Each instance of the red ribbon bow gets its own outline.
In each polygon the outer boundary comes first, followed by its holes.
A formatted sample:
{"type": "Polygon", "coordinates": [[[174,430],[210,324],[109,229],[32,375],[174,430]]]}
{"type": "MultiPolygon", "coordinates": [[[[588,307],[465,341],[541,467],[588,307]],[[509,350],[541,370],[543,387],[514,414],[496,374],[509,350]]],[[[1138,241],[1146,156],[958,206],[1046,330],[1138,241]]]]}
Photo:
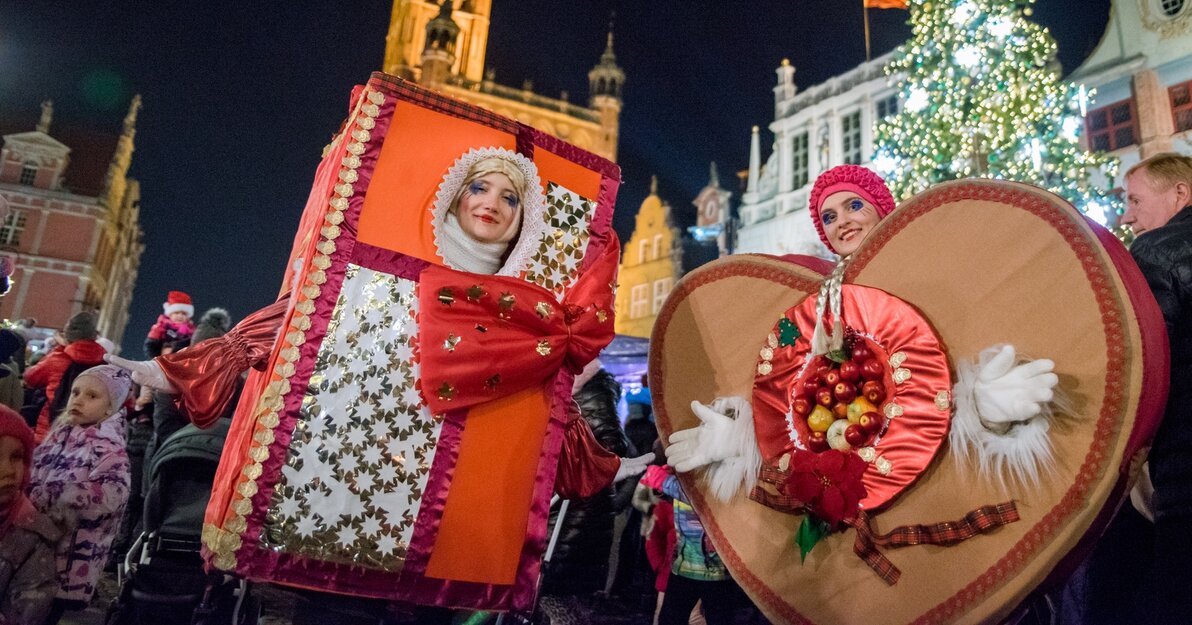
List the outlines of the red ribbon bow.
{"type": "Polygon", "coordinates": [[[419,358],[423,396],[429,409],[436,414],[496,399],[545,382],[565,366],[576,374],[614,338],[613,284],[616,276],[619,248],[615,240],[606,245],[595,262],[573,283],[561,304],[553,292],[516,277],[476,275],[434,265],[421,272],[419,288],[419,358]]]}

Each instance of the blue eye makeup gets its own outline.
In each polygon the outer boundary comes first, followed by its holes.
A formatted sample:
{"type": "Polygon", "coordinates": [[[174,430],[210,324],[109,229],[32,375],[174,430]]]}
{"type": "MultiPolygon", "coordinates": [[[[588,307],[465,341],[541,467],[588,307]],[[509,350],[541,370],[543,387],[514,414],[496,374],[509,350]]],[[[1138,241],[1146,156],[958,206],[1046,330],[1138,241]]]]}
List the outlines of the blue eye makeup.
{"type": "Polygon", "coordinates": [[[508,195],[504,198],[511,208],[517,208],[519,203],[517,197],[512,195],[508,195]]]}
{"type": "Polygon", "coordinates": [[[821,213],[821,222],[825,225],[832,223],[835,219],[835,211],[825,211],[821,213]]]}
{"type": "Polygon", "coordinates": [[[480,181],[475,181],[470,184],[468,188],[468,192],[472,194],[478,194],[484,192],[484,186],[480,181]]]}
{"type": "Polygon", "coordinates": [[[857,211],[861,211],[864,207],[863,202],[859,199],[853,198],[855,199],[850,200],[849,205],[850,210],[857,211]]]}

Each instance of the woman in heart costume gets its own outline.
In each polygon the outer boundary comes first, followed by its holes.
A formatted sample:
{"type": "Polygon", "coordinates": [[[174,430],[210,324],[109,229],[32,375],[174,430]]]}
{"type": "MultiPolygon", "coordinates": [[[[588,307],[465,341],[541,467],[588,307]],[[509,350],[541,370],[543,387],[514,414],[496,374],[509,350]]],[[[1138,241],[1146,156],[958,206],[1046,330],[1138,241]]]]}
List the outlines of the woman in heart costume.
{"type": "MultiPolygon", "coordinates": [[[[773,621],[799,623],[984,621],[1003,617],[1049,575],[1063,576],[1062,553],[1035,553],[1073,545],[1084,530],[1102,523],[1099,503],[1117,500],[1128,477],[1127,464],[1154,430],[1154,396],[1165,391],[1152,374],[1163,366],[1163,345],[1155,340],[1153,306],[1119,244],[1061,206],[1062,200],[1020,184],[970,182],[918,198],[898,213],[883,180],[863,167],[845,165],[825,172],[812,187],[809,211],[824,244],[843,257],[835,266],[807,257],[725,259],[689,275],[664,307],[652,337],[651,380],[661,380],[660,427],[671,443],[667,453],[736,579],[773,621]],[[1019,350],[1071,360],[1066,347],[1043,347],[1049,327],[1018,330],[997,320],[1015,313],[961,302],[956,283],[986,288],[979,280],[948,275],[949,264],[937,260],[925,270],[901,271],[873,260],[886,251],[907,264],[931,255],[922,244],[939,239],[920,236],[915,245],[896,246],[897,236],[930,232],[917,224],[931,222],[941,238],[955,233],[954,249],[974,242],[953,217],[971,220],[987,202],[994,232],[971,231],[996,240],[995,219],[1020,229],[1042,216],[1074,243],[1076,266],[1103,295],[1087,322],[1135,326],[1126,339],[1107,332],[1107,341],[1135,341],[1135,350],[1114,347],[1098,356],[1137,375],[1136,386],[1105,396],[1125,425],[1082,415],[1089,407],[1087,385],[1060,382],[1053,361],[1019,358],[1019,350]],[[750,289],[751,297],[732,318],[716,308],[718,297],[750,289]],[[1025,588],[1006,582],[1015,566],[1030,569],[1025,588]],[[1065,531],[1062,518],[1074,529],[1051,546],[1037,536],[1065,531]],[[1130,315],[1111,310],[1116,285],[1130,315]],[[1099,251],[1112,262],[1099,267],[1088,259],[1099,251]],[[1079,518],[1078,495],[1093,500],[1079,518]],[[914,545],[897,553],[898,566],[883,552],[914,545]],[[1149,372],[1146,397],[1140,392],[1142,372],[1149,372]],[[1105,284],[1117,273],[1125,284],[1105,284]],[[1117,406],[1123,395],[1138,403],[1117,406]],[[718,338],[731,327],[733,339],[718,338]]],[[[988,299],[998,300],[998,268],[985,264],[988,299]]],[[[968,269],[963,259],[954,258],[956,276],[968,269]]],[[[1122,382],[1111,369],[1105,389],[1122,382]]]]}
{"type": "Polygon", "coordinates": [[[551,491],[572,498],[594,493],[634,465],[600,449],[570,399],[571,378],[612,339],[612,291],[619,248],[610,227],[618,176],[616,166],[533,129],[379,73],[353,95],[353,113],[324,156],[290,256],[295,269],[276,303],[246,318],[226,336],[148,363],[123,362],[143,384],[168,389],[196,424],[206,425],[224,411],[235,377],[252,368],[232,425],[203,528],[204,555],[212,566],[253,579],[324,591],[434,606],[498,610],[527,609],[533,605],[551,491]]]}

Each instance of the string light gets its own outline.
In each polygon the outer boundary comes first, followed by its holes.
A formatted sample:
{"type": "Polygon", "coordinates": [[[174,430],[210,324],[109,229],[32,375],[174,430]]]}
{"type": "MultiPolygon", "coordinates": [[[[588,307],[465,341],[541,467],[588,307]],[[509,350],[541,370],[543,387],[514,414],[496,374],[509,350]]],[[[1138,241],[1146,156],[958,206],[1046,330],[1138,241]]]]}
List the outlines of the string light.
{"type": "Polygon", "coordinates": [[[877,124],[874,166],[885,173],[896,198],[903,199],[941,181],[974,175],[1026,182],[1054,191],[1100,221],[1119,213],[1120,201],[1108,192],[1117,173],[1117,160],[1107,154],[1087,152],[1078,142],[1091,93],[1084,85],[1074,85],[1061,80],[1055,69],[1056,44],[1046,30],[1024,17],[1034,0],[910,0],[913,37],[898,49],[887,73],[902,76],[899,86],[905,103],[901,112],[877,124]],[[1089,176],[1098,170],[1104,174],[1096,185],[1089,176]]]}

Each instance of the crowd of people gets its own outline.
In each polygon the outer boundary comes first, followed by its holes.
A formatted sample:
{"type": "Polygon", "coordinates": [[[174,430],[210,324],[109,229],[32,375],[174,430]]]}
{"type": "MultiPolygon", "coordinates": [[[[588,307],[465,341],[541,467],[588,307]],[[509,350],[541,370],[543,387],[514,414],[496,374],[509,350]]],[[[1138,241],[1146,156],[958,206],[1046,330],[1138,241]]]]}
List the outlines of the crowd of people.
{"type": "MultiPolygon", "coordinates": [[[[0,624],[51,625],[94,600],[99,577],[116,566],[139,533],[145,469],[165,440],[190,421],[171,395],[136,384],[126,369],[104,362],[113,345],[98,335],[93,312],[75,314],[41,351],[29,353],[21,323],[0,332],[0,624]]],[[[592,497],[555,508],[538,610],[550,622],[598,622],[600,612],[617,603],[653,613],[654,623],[734,623],[734,609],[753,610],[732,580],[666,457],[672,450],[682,470],[690,467],[691,446],[680,435],[671,451],[659,438],[652,416],[648,382],[628,400],[628,416],[617,415],[622,386],[595,361],[576,377],[572,392],[581,415],[605,451],[627,459],[653,451],[657,456],[644,475],[624,475],[592,497]]],[[[1134,549],[1137,568],[1121,571],[1111,544],[1094,551],[1060,603],[1060,618],[1068,622],[1135,622],[1145,614],[1174,623],[1192,613],[1189,596],[1170,580],[1183,579],[1192,550],[1189,535],[1192,442],[1185,428],[1192,382],[1192,300],[1192,159],[1167,153],[1142,162],[1126,175],[1127,210],[1122,221],[1139,235],[1131,250],[1161,306],[1171,347],[1171,394],[1150,462],[1154,494],[1139,498],[1145,522],[1126,506],[1109,531],[1154,544],[1154,557],[1134,549]],[[1124,582],[1139,591],[1126,597],[1113,586],[1124,582]]],[[[875,193],[866,173],[866,183],[838,184],[817,199],[810,211],[826,246],[844,256],[852,252],[894,205],[888,193],[875,193]]],[[[194,306],[183,292],[171,292],[144,345],[146,359],[170,354],[230,331],[229,314],[213,308],[194,323],[194,306]]]]}

